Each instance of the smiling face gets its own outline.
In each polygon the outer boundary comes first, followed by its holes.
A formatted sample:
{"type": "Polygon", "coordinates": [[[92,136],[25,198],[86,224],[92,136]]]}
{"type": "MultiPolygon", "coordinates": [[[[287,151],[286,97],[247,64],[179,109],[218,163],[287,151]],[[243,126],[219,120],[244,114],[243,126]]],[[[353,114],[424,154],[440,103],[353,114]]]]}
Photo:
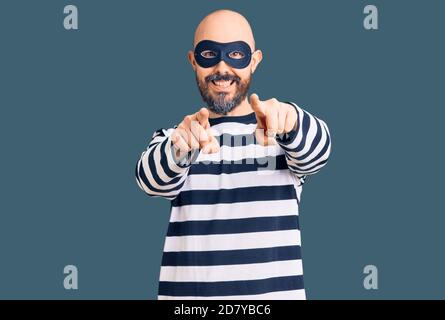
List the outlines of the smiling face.
{"type": "Polygon", "coordinates": [[[202,97],[210,110],[218,114],[225,115],[239,105],[246,97],[251,81],[251,77],[262,57],[261,50],[256,50],[252,31],[246,19],[238,13],[227,10],[218,10],[205,17],[197,27],[194,40],[194,51],[189,51],[188,57],[196,74],[197,84],[202,97]],[[249,59],[245,56],[250,52],[254,51],[249,59]]]}

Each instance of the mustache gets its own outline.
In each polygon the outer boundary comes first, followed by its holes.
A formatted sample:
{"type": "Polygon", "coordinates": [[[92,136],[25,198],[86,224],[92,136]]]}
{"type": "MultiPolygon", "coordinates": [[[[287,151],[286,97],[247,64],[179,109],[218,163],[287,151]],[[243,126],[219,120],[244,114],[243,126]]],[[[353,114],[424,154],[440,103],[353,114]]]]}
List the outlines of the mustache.
{"type": "Polygon", "coordinates": [[[223,75],[219,73],[215,73],[217,74],[213,74],[206,77],[205,78],[206,83],[208,83],[212,81],[234,81],[237,83],[239,83],[241,79],[237,76],[235,75],[225,74],[223,75]]]}

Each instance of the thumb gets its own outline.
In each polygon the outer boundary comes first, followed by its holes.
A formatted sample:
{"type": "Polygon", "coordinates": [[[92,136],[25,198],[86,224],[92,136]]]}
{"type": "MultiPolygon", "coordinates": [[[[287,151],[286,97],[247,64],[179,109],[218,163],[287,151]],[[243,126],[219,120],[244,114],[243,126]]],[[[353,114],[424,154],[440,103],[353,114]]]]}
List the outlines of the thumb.
{"type": "Polygon", "coordinates": [[[265,115],[264,108],[257,94],[255,93],[250,96],[250,102],[251,106],[255,113],[261,116],[263,116],[265,115]]]}

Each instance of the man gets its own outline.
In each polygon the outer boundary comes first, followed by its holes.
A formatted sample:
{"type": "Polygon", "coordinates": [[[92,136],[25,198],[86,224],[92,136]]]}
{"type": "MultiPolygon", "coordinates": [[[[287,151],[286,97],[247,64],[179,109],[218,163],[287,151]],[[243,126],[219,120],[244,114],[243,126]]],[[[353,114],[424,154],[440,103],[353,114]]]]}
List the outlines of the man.
{"type": "Polygon", "coordinates": [[[143,152],[136,166],[136,179],[140,188],[151,196],[160,196],[171,200],[171,217],[165,241],[157,299],[305,299],[298,218],[298,210],[303,183],[306,176],[318,172],[327,162],[331,149],[329,132],[326,123],[294,104],[271,99],[263,101],[255,94],[247,98],[251,78],[262,59],[262,52],[256,49],[252,31],[246,19],[238,13],[228,10],[218,10],[205,17],[197,27],[194,38],[194,50],[188,53],[188,58],[195,72],[199,90],[207,106],[188,116],[178,125],[167,130],[161,129],[155,132],[146,151],[143,152]]]}

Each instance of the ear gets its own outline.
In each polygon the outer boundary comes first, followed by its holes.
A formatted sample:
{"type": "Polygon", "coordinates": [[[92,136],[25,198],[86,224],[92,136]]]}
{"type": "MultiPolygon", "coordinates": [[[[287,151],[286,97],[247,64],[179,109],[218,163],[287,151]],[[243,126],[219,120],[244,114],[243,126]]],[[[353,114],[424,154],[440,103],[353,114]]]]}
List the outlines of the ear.
{"type": "Polygon", "coordinates": [[[194,55],[194,51],[190,51],[192,50],[188,51],[188,59],[191,64],[194,71],[196,71],[196,61],[194,55]]]}
{"type": "Polygon", "coordinates": [[[260,50],[256,50],[252,55],[251,69],[251,73],[253,74],[258,66],[262,59],[262,51],[260,50]]]}

